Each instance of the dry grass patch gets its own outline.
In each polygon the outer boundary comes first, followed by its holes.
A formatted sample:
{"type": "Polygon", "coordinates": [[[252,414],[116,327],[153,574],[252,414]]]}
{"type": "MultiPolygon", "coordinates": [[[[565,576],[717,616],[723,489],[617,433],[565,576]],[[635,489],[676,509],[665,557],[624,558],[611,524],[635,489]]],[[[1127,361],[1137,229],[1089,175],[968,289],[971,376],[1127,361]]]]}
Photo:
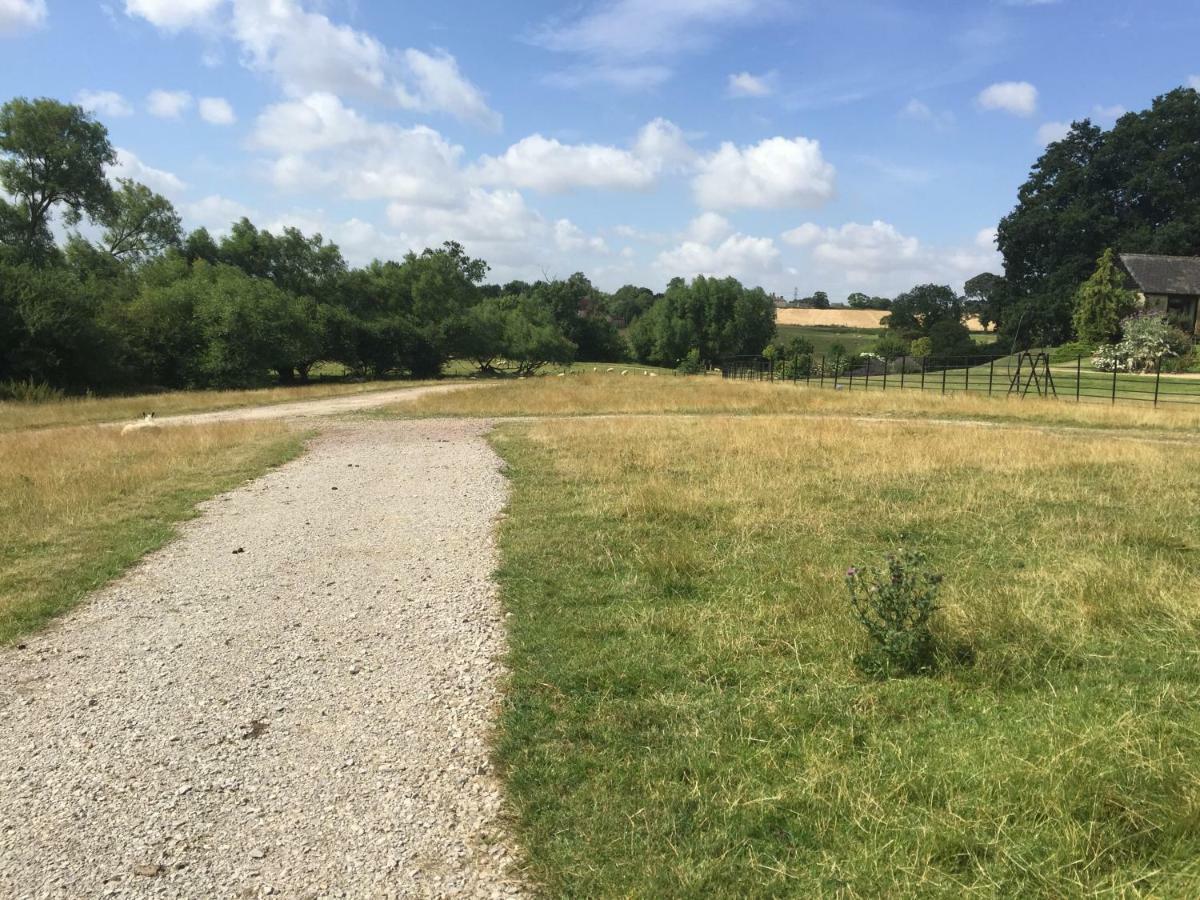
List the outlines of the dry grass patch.
{"type": "Polygon", "coordinates": [[[275,404],[398,389],[432,383],[379,381],[362,383],[336,383],[243,390],[211,391],[181,391],[107,398],[85,397],[35,403],[0,402],[0,432],[38,428],[133,420],[150,411],[161,416],[203,412],[232,408],[275,404]]]}
{"type": "Polygon", "coordinates": [[[1200,409],[1163,408],[1126,404],[1111,406],[1029,398],[1021,399],[975,394],[947,394],[913,391],[837,391],[800,385],[726,381],[715,376],[654,378],[591,373],[560,378],[548,377],[497,383],[485,389],[424,396],[413,402],[388,408],[387,413],[400,416],[560,416],[628,414],[703,414],[857,416],[889,418],[956,419],[1120,429],[1148,429],[1182,432],[1200,429],[1200,409]]]}
{"type": "Polygon", "coordinates": [[[197,502],[231,487],[297,454],[303,438],[278,424],[232,423],[149,430],[122,437],[117,429],[82,427],[0,434],[0,643],[10,641],[71,607],[89,591],[108,581],[145,553],[161,545],[173,534],[175,523],[191,515],[197,502]]]}
{"type": "Polygon", "coordinates": [[[1200,447],[1113,440],[1107,434],[1051,434],[946,424],[717,417],[553,420],[503,425],[495,442],[508,462],[515,493],[502,532],[502,588],[511,613],[512,675],[499,750],[533,866],[551,895],[600,897],[955,896],[1195,896],[1200,887],[1200,680],[1200,483],[1200,447]],[[901,542],[919,546],[947,577],[938,629],[948,656],[938,676],[879,683],[858,677],[851,662],[863,639],[851,617],[842,578],[845,569],[901,542]]]}

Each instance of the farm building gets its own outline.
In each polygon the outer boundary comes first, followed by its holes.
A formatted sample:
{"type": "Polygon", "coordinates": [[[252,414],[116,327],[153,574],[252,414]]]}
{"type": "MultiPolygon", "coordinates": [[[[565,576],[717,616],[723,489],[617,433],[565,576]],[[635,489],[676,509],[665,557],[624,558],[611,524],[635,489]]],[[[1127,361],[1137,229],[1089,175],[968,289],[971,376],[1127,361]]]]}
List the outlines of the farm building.
{"type": "Polygon", "coordinates": [[[1120,261],[1144,309],[1164,313],[1182,329],[1191,334],[1197,333],[1197,314],[1200,301],[1200,257],[1191,257],[1139,254],[1120,254],[1120,261]]]}

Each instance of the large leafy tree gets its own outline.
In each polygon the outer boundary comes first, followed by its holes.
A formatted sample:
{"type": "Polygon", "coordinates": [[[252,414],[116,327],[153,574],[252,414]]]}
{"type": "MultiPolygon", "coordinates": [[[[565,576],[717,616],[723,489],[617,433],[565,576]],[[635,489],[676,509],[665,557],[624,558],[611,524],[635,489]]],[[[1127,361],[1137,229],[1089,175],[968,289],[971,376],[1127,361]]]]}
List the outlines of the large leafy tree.
{"type": "Polygon", "coordinates": [[[79,107],[52,100],[16,98],[0,106],[0,186],[17,201],[16,228],[12,207],[0,211],[5,233],[11,231],[24,258],[43,262],[53,244],[49,230],[50,216],[57,206],[65,207],[67,223],[74,224],[85,214],[98,220],[110,209],[113,191],[104,171],[117,160],[104,126],[79,107]]]}
{"type": "Polygon", "coordinates": [[[1119,334],[1121,320],[1132,312],[1134,305],[1134,296],[1125,286],[1126,277],[1117,264],[1112,249],[1106,249],[1098,261],[1094,273],[1081,285],[1076,294],[1073,321],[1076,334],[1079,340],[1098,345],[1115,339],[1119,334]]]}
{"type": "Polygon", "coordinates": [[[1048,146],[1019,190],[1017,207],[999,223],[998,244],[1005,261],[1007,301],[1001,310],[1001,329],[1008,337],[1023,344],[1060,342],[1071,336],[1074,293],[1092,272],[1098,257],[1110,246],[1118,252],[1143,252],[1188,255],[1200,254],[1200,93],[1182,87],[1154,100],[1150,109],[1122,116],[1107,133],[1087,120],[1075,123],[1065,138],[1048,146]]]}
{"type": "Polygon", "coordinates": [[[114,258],[135,263],[143,261],[172,247],[179,247],[181,240],[181,220],[170,201],[141,184],[129,179],[121,179],[108,209],[101,213],[99,220],[104,227],[102,239],[105,250],[114,258]]]}

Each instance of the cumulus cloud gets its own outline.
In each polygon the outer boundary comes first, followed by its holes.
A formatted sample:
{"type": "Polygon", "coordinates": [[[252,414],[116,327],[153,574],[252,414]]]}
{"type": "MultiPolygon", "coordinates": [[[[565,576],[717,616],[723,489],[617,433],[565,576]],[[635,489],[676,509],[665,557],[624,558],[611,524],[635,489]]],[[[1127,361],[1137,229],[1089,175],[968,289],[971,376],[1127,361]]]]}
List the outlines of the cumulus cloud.
{"type": "Polygon", "coordinates": [[[703,244],[714,244],[721,241],[733,233],[732,224],[724,217],[714,212],[709,211],[701,214],[693,219],[688,225],[685,231],[685,240],[703,244]]]}
{"type": "Polygon", "coordinates": [[[192,97],[187,91],[170,91],[158,89],[151,92],[148,96],[146,102],[148,112],[157,117],[164,118],[178,118],[192,105],[192,97]]]}
{"type": "Polygon", "coordinates": [[[101,116],[114,117],[123,117],[132,115],[134,111],[132,105],[119,93],[112,91],[105,91],[81,90],[76,96],[76,103],[87,111],[101,116]]]}
{"type": "Polygon", "coordinates": [[[155,191],[170,197],[177,197],[186,190],[186,185],[182,179],[170,172],[147,165],[135,154],[123,148],[115,148],[117,162],[108,168],[108,174],[111,179],[128,178],[143,184],[155,191]]]}
{"type": "Polygon", "coordinates": [[[45,0],[0,0],[0,37],[7,37],[23,33],[43,25],[47,17],[47,9],[45,0]]]}
{"type": "Polygon", "coordinates": [[[755,98],[768,96],[774,92],[774,82],[777,76],[773,71],[759,77],[744,71],[739,73],[731,74],[728,79],[727,91],[729,96],[737,98],[751,97],[755,98]]]}
{"type": "Polygon", "coordinates": [[[231,225],[244,217],[252,220],[260,218],[256,211],[239,202],[214,193],[197,201],[183,204],[180,210],[185,220],[193,227],[204,227],[217,236],[227,233],[231,225]]]}
{"type": "Polygon", "coordinates": [[[1038,143],[1043,146],[1059,141],[1066,137],[1070,131],[1071,124],[1067,122],[1055,121],[1050,121],[1043,124],[1038,128],[1036,138],[1038,143]]]}
{"type": "Polygon", "coordinates": [[[204,97],[199,100],[198,107],[201,118],[209,124],[225,126],[235,124],[236,116],[230,103],[223,98],[215,97],[204,97]]]}
{"type": "Polygon", "coordinates": [[[694,155],[679,129],[667,120],[655,119],[640,130],[631,149],[599,144],[568,144],[537,134],[524,138],[511,146],[500,156],[483,156],[473,168],[472,177],[480,183],[506,185],[552,193],[559,193],[578,188],[643,190],[652,186],[664,170],[685,165],[694,155]]]}
{"type": "Polygon", "coordinates": [[[756,281],[765,273],[777,270],[780,252],[772,239],[733,233],[718,243],[706,243],[687,239],[677,246],[659,254],[655,261],[655,267],[665,274],[689,277],[700,274],[721,277],[729,276],[756,281]]]}
{"type": "Polygon", "coordinates": [[[998,110],[1025,117],[1033,115],[1037,108],[1038,92],[1035,86],[1026,81],[1016,82],[1009,81],[993,84],[984,89],[978,96],[977,101],[982,109],[989,110],[998,110]]]}
{"type": "Polygon", "coordinates": [[[925,247],[916,237],[904,234],[892,224],[876,219],[869,224],[847,223],[839,227],[825,227],[812,223],[806,223],[782,234],[782,242],[807,253],[807,264],[800,268],[814,272],[831,283],[839,282],[849,290],[866,289],[891,295],[921,282],[949,283],[957,287],[966,279],[980,272],[998,267],[999,259],[994,243],[995,229],[986,229],[976,234],[968,246],[944,248],[925,247]]]}
{"type": "Polygon", "coordinates": [[[556,221],[554,225],[554,236],[557,247],[561,250],[568,252],[588,251],[601,254],[609,252],[607,245],[602,237],[588,235],[578,226],[564,218],[556,221]]]}
{"type": "Polygon", "coordinates": [[[126,15],[139,17],[164,30],[174,31],[210,23],[215,13],[225,0],[125,0],[126,15]]]}
{"type": "Polygon", "coordinates": [[[700,161],[692,186],[696,201],[703,208],[714,210],[741,208],[799,208],[820,206],[834,196],[835,168],[823,158],[819,142],[801,137],[790,139],[776,136],[751,146],[740,148],[730,142],[723,143],[718,151],[700,161]]]}
{"type": "Polygon", "coordinates": [[[946,131],[953,127],[955,120],[954,114],[949,111],[936,111],[923,101],[913,98],[901,109],[899,114],[901,118],[916,122],[927,123],[939,131],[946,131]]]}
{"type": "Polygon", "coordinates": [[[424,111],[443,110],[464,121],[472,122],[497,132],[502,124],[501,116],[489,108],[481,91],[463,76],[454,57],[444,52],[431,55],[415,49],[405,51],[405,59],[412,77],[413,86],[411,90],[403,86],[397,87],[397,94],[404,107],[424,111]]]}

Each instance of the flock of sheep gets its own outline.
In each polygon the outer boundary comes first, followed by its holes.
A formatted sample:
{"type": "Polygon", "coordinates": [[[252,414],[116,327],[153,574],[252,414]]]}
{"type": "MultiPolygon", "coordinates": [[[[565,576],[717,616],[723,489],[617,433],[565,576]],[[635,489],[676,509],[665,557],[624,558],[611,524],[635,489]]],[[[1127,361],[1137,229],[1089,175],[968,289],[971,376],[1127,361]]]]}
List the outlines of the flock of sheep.
{"type": "MultiPolygon", "coordinates": [[[[642,375],[649,377],[658,377],[658,373],[642,370],[642,375]]],[[[620,370],[620,375],[624,376],[629,374],[633,370],[627,369],[620,370]]],[[[607,373],[612,373],[616,371],[616,367],[609,367],[604,371],[607,373]]],[[[569,373],[565,371],[563,372],[557,373],[557,377],[564,377],[569,373]]],[[[599,367],[593,367],[592,372],[597,374],[600,370],[599,367]]]]}

